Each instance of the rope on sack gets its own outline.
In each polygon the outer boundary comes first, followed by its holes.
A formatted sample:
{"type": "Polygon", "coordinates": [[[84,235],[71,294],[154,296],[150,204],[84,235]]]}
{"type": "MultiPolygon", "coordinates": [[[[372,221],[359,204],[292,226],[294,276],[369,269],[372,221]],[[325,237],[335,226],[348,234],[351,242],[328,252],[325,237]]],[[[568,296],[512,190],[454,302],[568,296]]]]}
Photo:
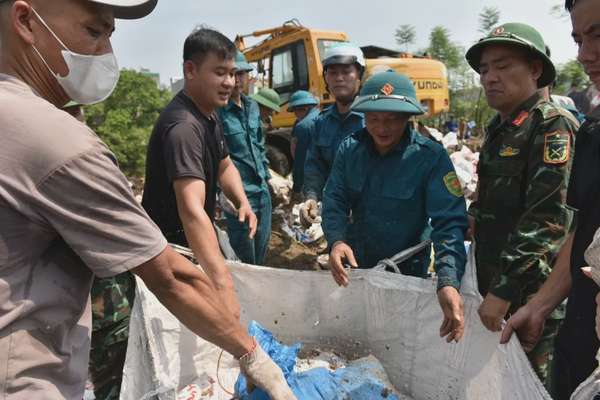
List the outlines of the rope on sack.
{"type": "Polygon", "coordinates": [[[217,382],[222,390],[228,394],[232,396],[234,396],[234,392],[232,392],[226,389],[221,382],[219,375],[221,359],[224,352],[224,350],[220,350],[222,351],[220,352],[217,364],[217,370],[216,372],[217,382]]]}
{"type": "Polygon", "coordinates": [[[398,273],[398,274],[401,273],[399,268],[396,263],[391,259],[384,259],[380,260],[377,266],[386,271],[398,273]]]}

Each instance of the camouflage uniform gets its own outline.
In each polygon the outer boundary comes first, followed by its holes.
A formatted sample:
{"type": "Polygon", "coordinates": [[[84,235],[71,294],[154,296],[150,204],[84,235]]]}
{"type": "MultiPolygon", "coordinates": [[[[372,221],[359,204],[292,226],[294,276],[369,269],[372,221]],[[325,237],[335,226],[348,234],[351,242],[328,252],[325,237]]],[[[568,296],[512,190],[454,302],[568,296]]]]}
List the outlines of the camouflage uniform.
{"type": "MultiPolygon", "coordinates": [[[[469,213],[475,217],[476,258],[478,271],[479,289],[484,297],[488,292],[511,303],[510,314],[523,305],[537,292],[549,275],[557,254],[568,234],[574,214],[566,204],[566,192],[574,149],[573,142],[578,123],[569,112],[549,102],[544,101],[537,93],[519,107],[504,123],[497,115],[488,127],[478,166],[479,182],[478,199],[470,206],[469,213]]],[[[538,376],[548,386],[548,373],[553,352],[555,337],[564,315],[564,307],[560,306],[551,314],[546,323],[542,339],[528,356],[538,376]]]]}
{"type": "Polygon", "coordinates": [[[95,279],[91,291],[92,303],[93,327],[89,369],[94,388],[95,397],[100,400],[111,400],[119,398],[123,370],[126,354],[129,330],[129,319],[135,294],[135,278],[129,271],[111,278],[95,279]]]}

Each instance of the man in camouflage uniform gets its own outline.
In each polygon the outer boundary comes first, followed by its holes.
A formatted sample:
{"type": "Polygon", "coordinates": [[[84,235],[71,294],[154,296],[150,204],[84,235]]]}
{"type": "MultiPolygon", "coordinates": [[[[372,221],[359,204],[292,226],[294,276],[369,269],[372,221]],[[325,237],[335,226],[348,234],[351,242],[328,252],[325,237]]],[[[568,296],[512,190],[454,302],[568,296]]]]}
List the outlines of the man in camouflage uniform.
{"type": "Polygon", "coordinates": [[[94,386],[95,398],[103,400],[111,400],[119,398],[123,369],[126,355],[129,332],[129,322],[135,294],[135,280],[130,271],[110,278],[95,278],[91,291],[92,303],[93,328],[89,368],[92,382],[94,386]]]}
{"type": "MultiPolygon", "coordinates": [[[[544,282],[548,276],[559,249],[567,237],[573,216],[566,204],[566,191],[573,153],[573,142],[578,123],[569,112],[543,99],[537,90],[553,81],[556,74],[554,66],[546,54],[543,38],[534,28],[524,24],[510,23],[498,27],[468,50],[466,57],[471,66],[479,73],[488,103],[498,114],[488,126],[478,168],[479,180],[478,198],[469,209],[476,246],[476,256],[479,290],[485,298],[479,310],[482,322],[490,331],[500,331],[503,319],[528,301],[544,282]]],[[[541,381],[549,387],[548,371],[554,347],[554,340],[565,310],[558,308],[546,321],[542,340],[527,354],[541,381]]]]}

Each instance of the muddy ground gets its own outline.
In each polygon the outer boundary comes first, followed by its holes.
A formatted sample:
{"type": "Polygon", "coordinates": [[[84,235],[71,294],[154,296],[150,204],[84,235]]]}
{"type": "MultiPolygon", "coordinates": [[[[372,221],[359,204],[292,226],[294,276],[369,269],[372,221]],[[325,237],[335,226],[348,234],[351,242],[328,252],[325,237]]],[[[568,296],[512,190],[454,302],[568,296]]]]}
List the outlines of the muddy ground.
{"type": "MultiPolygon", "coordinates": [[[[278,214],[274,214],[272,218],[272,233],[265,262],[266,266],[299,270],[316,270],[320,269],[317,262],[317,257],[320,252],[324,252],[325,248],[324,243],[313,245],[305,245],[295,240],[286,234],[281,228],[283,221],[283,217],[278,214]]],[[[291,213],[291,206],[289,210],[291,213]]]]}

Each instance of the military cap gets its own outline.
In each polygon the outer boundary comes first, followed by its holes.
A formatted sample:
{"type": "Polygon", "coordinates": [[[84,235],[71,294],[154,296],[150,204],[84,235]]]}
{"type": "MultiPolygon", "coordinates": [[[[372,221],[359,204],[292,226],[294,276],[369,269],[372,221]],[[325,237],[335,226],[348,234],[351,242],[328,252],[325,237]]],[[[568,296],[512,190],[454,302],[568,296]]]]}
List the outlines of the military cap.
{"type": "Polygon", "coordinates": [[[310,92],[302,90],[298,90],[291,95],[288,105],[288,111],[293,111],[294,108],[303,106],[312,105],[317,105],[319,102],[310,92]]]}
{"type": "Polygon", "coordinates": [[[522,23],[506,23],[495,28],[485,37],[481,39],[468,50],[466,54],[466,58],[471,67],[479,73],[479,67],[482,51],[487,45],[496,44],[503,44],[517,46],[528,51],[534,56],[543,62],[543,70],[542,74],[538,80],[538,87],[544,87],[553,82],[556,76],[556,72],[554,64],[546,53],[546,46],[542,36],[538,31],[529,25],[522,23]]]}
{"type": "Polygon", "coordinates": [[[151,13],[156,6],[158,0],[91,0],[92,2],[104,4],[109,6],[113,9],[115,18],[122,19],[135,19],[142,18],[151,13]]]}
{"type": "Polygon", "coordinates": [[[373,75],[364,84],[358,96],[353,103],[351,107],[352,111],[367,112],[396,112],[414,115],[419,115],[424,113],[416,97],[416,92],[413,83],[404,75],[400,74],[395,71],[391,70],[373,75]]]}
{"type": "Polygon", "coordinates": [[[339,42],[326,49],[322,63],[324,70],[331,65],[340,64],[348,65],[351,64],[358,64],[362,70],[366,67],[366,62],[362,50],[355,44],[348,42],[339,42]]]}
{"type": "Polygon", "coordinates": [[[268,88],[262,88],[256,93],[250,97],[255,100],[259,104],[271,109],[276,112],[280,112],[280,101],[281,103],[280,97],[276,91],[272,89],[268,88]]]}
{"type": "Polygon", "coordinates": [[[254,70],[254,67],[250,64],[248,63],[246,58],[242,52],[238,50],[237,50],[235,58],[235,65],[237,70],[239,71],[243,71],[248,72],[254,70]]]}

